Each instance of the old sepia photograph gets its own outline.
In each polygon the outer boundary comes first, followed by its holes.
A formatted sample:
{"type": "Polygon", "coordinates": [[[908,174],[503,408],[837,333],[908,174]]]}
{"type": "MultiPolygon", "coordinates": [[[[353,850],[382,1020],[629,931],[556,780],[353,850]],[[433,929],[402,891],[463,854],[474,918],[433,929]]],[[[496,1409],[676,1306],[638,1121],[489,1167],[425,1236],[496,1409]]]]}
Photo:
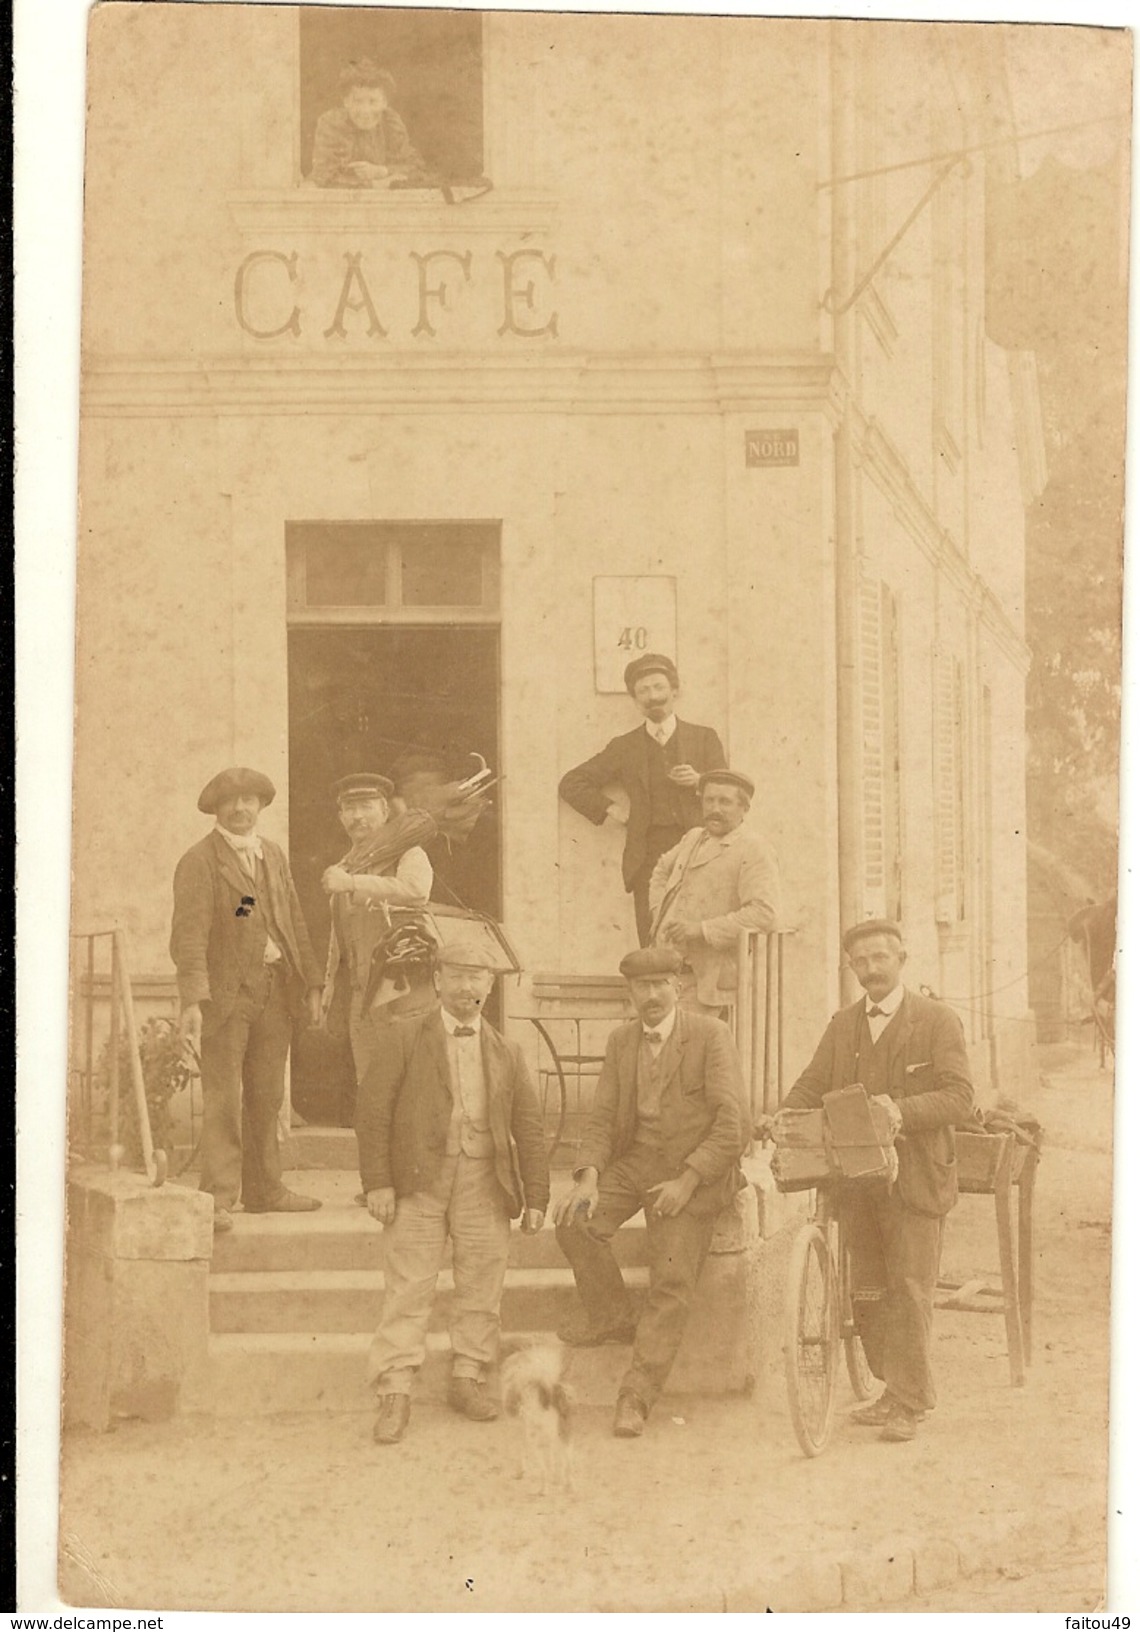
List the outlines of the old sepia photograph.
{"type": "Polygon", "coordinates": [[[1126,1612],[1110,1592],[1109,1454],[1122,604],[1133,47],[1125,28],[1044,24],[106,0],[87,13],[66,1088],[64,1270],[57,1588],[63,1606],[163,1612],[1126,1612]]]}

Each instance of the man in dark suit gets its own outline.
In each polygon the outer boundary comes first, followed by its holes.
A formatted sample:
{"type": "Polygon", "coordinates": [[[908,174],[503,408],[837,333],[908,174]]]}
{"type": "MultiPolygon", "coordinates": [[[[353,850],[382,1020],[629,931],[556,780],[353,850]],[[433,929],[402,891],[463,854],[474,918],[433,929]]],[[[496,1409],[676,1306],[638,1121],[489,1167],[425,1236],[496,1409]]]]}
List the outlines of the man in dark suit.
{"type": "Polygon", "coordinates": [[[426,1353],[426,1334],[438,1275],[449,1235],[453,1246],[454,1297],[451,1320],[452,1372],[448,1403],[461,1414],[477,1422],[495,1419],[499,1409],[486,1390],[486,1374],[497,1358],[501,1297],[508,1257],[510,1221],[521,1214],[528,1233],[542,1228],[549,1196],[549,1174],[537,1096],[518,1045],[501,1037],[481,1014],[494,980],[479,948],[458,943],[441,948],[434,981],[441,1005],[429,1014],[392,1022],[359,1087],[356,1123],[362,1185],[370,1215],[384,1225],[384,1303],[369,1355],[369,1379],[379,1398],[373,1436],[377,1443],[397,1443],[409,1420],[411,1387],[426,1353]]]}
{"type": "Polygon", "coordinates": [[[882,1437],[895,1442],[914,1439],[917,1424],[935,1404],[931,1351],[934,1291],[937,1283],[945,1216],[958,1199],[953,1127],[971,1117],[973,1093],[961,1022],[949,1007],[903,988],[900,975],[906,959],[900,928],[888,920],[870,920],[850,928],[842,943],[866,997],[834,1015],[811,1061],[780,1108],[815,1108],[829,1090],[857,1083],[888,1106],[897,1140],[898,1175],[891,1187],[855,1190],[849,1199],[854,1311],[869,1366],[886,1387],[878,1400],[852,1413],[857,1424],[882,1427],[882,1437]]]}
{"type": "Polygon", "coordinates": [[[170,952],[177,971],[183,1039],[200,1056],[203,1097],[200,1187],[214,1195],[214,1229],[220,1232],[232,1228],[231,1210],[240,1196],[246,1212],[309,1211],[321,1203],[288,1191],[282,1184],[277,1122],[284,1095],[284,1073],[294,1015],[304,1012],[311,1026],[319,1022],[322,981],[284,852],[255,831],[260,812],[276,795],[268,776],[237,766],[219,773],[202,789],[197,808],[216,817],[214,829],[183,856],[176,867],[170,952]]]}
{"type": "Polygon", "coordinates": [[[685,833],[702,821],[697,786],[702,773],[727,766],[725,752],[714,729],[678,720],[673,710],[680,683],[674,662],[660,654],[646,653],[628,665],[624,674],[626,688],[646,719],[643,725],[610,740],[600,753],[564,774],[559,786],[560,798],[599,827],[609,817],[627,826],[622,866],[625,889],[633,894],[638,938],[643,947],[650,939],[649,883],[656,861],[679,842],[685,833]],[[607,788],[623,788],[629,802],[628,819],[606,796],[607,788]]]}
{"type": "Polygon", "coordinates": [[[572,1188],[553,1209],[558,1241],[573,1269],[584,1314],[558,1333],[568,1344],[634,1343],[631,1364],[620,1386],[613,1430],[618,1437],[638,1437],[674,1362],[717,1217],[743,1182],[738,1163],[749,1136],[745,1088],[731,1032],[720,1020],[678,1008],[680,956],[671,948],[645,948],[626,955],[620,966],[638,1016],[611,1033],[572,1188]],[[644,1208],[650,1259],[648,1300],[634,1330],[626,1286],[612,1252],[611,1240],[622,1223],[644,1208]]]}

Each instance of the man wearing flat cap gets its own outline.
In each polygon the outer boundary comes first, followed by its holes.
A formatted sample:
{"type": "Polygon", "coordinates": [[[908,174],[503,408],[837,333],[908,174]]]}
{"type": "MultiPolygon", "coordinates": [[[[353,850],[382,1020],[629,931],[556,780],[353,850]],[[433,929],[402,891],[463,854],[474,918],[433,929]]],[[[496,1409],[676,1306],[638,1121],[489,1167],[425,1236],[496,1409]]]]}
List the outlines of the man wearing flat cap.
{"type": "Polygon", "coordinates": [[[332,919],[325,983],[324,1007],[335,1031],[346,1013],[357,1080],[361,1080],[379,1044],[379,1028],[397,1013],[419,1013],[435,1005],[427,972],[415,983],[402,982],[402,994],[395,997],[394,989],[378,990],[374,977],[376,949],[394,928],[388,909],[425,907],[431,894],[434,871],[418,839],[435,834],[435,826],[428,817],[408,814],[391,819],[392,782],[385,776],[368,772],[346,775],[334,785],[339,817],[352,847],[342,861],[324,870],[321,885],[329,897],[332,919]]]}
{"type": "Polygon", "coordinates": [[[630,1364],[619,1389],[613,1430],[618,1437],[638,1437],[673,1365],[718,1215],[743,1183],[738,1161],[751,1135],[745,1088],[731,1032],[721,1021],[678,1008],[680,957],[666,946],[630,952],[620,963],[637,1016],[611,1033],[572,1187],[554,1206],[557,1239],[573,1270],[583,1310],[558,1333],[570,1345],[633,1344],[630,1364]],[[635,1329],[626,1286],[610,1245],[620,1225],[644,1208],[650,1260],[648,1299],[635,1329]]]}
{"type": "Polygon", "coordinates": [[[273,783],[260,772],[238,766],[219,773],[202,789],[198,810],[215,817],[215,828],[180,859],[174,875],[174,902],[170,952],[177,971],[183,1039],[200,1056],[204,1119],[200,1143],[201,1188],[214,1196],[214,1229],[232,1229],[232,1210],[240,1196],[245,1212],[309,1211],[321,1203],[288,1191],[282,1183],[277,1121],[284,1096],[284,1075],[294,1016],[304,1012],[312,1026],[320,1016],[321,976],[284,852],[256,831],[260,811],[276,797],[273,783]]]}
{"type": "Polygon", "coordinates": [[[970,1119],[973,1091],[961,1022],[949,1006],[904,988],[900,975],[907,958],[898,924],[874,918],[853,926],[843,937],[844,950],[866,996],[833,1016],[811,1061],[787,1095],[780,1108],[818,1108],[829,1091],[857,1083],[888,1108],[897,1142],[898,1174],[890,1188],[854,1189],[850,1198],[848,1239],[852,1249],[853,1311],[870,1369],[886,1385],[879,1399],[851,1414],[857,1425],[881,1427],[884,1440],[899,1442],[914,1439],[918,1424],[936,1404],[931,1357],[933,1310],[945,1217],[958,1198],[953,1127],[970,1119]]]}
{"type": "Polygon", "coordinates": [[[736,1000],[738,939],[742,928],[770,931],[776,926],[780,908],[779,866],[772,845],[743,825],[755,790],[751,779],[739,771],[718,768],[704,773],[698,783],[702,819],[655,866],[649,887],[653,943],[673,947],[683,960],[682,1003],[686,1009],[719,1015],[736,1000]]]}
{"type": "Polygon", "coordinates": [[[542,1228],[549,1196],[549,1175],[539,1103],[519,1046],[501,1036],[482,1015],[495,978],[478,943],[458,940],[440,948],[434,980],[440,1006],[427,1015],[394,1021],[359,1088],[356,1123],[362,1185],[370,1215],[384,1226],[384,1303],[369,1355],[368,1372],[379,1406],[372,1437],[380,1444],[398,1443],[407,1428],[414,1377],[424,1359],[432,1301],[448,1238],[452,1242],[454,1287],[450,1325],[452,1371],[448,1399],[453,1410],[477,1422],[499,1416],[485,1380],[498,1355],[501,1297],[507,1264],[511,1219],[521,1217],[528,1233],[542,1228]]]}
{"type": "Polygon", "coordinates": [[[669,657],[648,652],[627,665],[624,675],[626,689],[645,718],[642,725],[609,741],[601,752],[566,773],[559,784],[560,798],[598,827],[608,818],[627,827],[621,869],[626,890],[633,895],[638,939],[644,946],[650,939],[649,883],[655,863],[700,819],[700,808],[696,790],[701,773],[727,764],[721,741],[713,729],[679,720],[673,710],[680,685],[677,669],[669,657]],[[628,819],[608,795],[610,790],[622,789],[628,798],[628,819]]]}

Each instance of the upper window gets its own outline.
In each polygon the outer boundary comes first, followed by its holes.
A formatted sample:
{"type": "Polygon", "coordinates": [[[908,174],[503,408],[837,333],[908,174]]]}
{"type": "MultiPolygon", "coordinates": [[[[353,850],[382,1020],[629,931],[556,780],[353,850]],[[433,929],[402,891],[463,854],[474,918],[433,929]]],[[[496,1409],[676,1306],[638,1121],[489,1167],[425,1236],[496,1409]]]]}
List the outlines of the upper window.
{"type": "Polygon", "coordinates": [[[482,20],[479,12],[325,7],[300,9],[300,146],[302,175],[320,187],[388,188],[479,178],[484,166],[483,125],[482,20]]]}
{"type": "Polygon", "coordinates": [[[286,529],[290,621],[409,621],[474,622],[495,621],[498,614],[499,526],[498,522],[292,522],[286,529]]]}

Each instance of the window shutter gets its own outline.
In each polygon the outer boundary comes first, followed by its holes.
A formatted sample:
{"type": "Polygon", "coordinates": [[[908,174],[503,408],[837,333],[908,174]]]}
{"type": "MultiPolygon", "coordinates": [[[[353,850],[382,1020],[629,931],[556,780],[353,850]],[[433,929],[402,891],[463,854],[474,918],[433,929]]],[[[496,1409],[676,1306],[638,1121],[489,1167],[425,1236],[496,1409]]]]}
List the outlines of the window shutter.
{"type": "Polygon", "coordinates": [[[957,923],[964,915],[964,883],[963,680],[961,663],[951,655],[940,653],[935,656],[934,698],[934,753],[936,852],[936,921],[941,924],[957,923]]]}

